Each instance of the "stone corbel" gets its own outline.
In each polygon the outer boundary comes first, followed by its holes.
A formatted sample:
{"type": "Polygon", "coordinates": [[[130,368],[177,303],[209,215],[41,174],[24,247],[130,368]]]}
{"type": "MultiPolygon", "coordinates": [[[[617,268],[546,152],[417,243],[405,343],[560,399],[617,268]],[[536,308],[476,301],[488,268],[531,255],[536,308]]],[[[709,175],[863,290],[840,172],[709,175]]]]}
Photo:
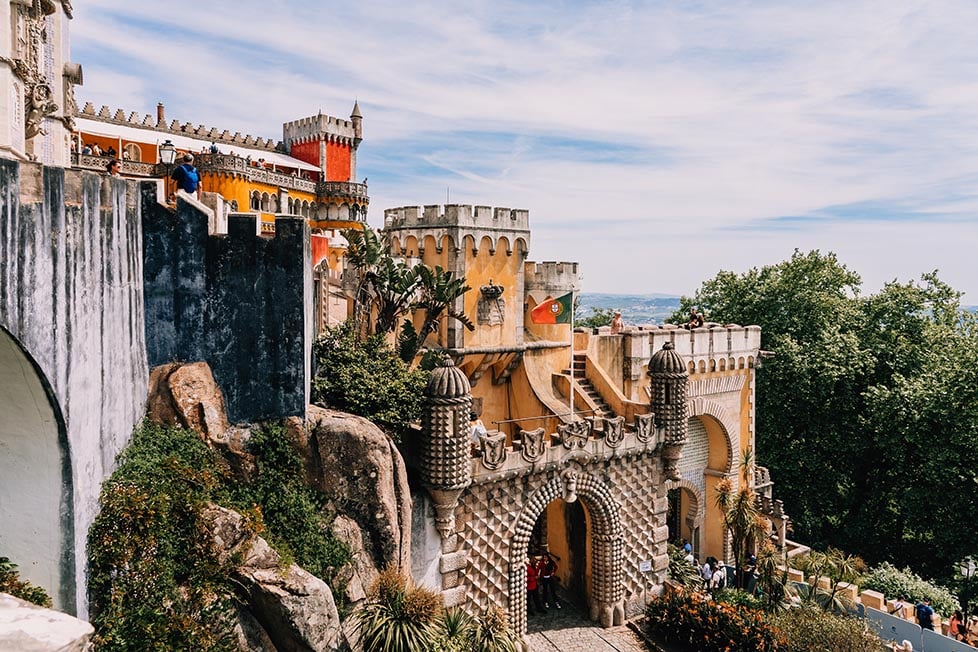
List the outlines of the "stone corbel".
{"type": "Polygon", "coordinates": [[[455,511],[458,505],[459,498],[464,489],[438,489],[429,487],[428,492],[432,499],[435,512],[435,525],[437,530],[443,538],[449,536],[455,532],[455,511]]]}

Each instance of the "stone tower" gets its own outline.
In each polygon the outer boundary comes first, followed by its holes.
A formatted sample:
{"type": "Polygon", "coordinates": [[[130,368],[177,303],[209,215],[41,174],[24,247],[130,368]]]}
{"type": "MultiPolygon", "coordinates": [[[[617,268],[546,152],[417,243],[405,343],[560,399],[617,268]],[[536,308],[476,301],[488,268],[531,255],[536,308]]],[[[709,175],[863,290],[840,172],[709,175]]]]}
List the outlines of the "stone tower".
{"type": "Polygon", "coordinates": [[[678,468],[678,463],[682,448],[687,441],[688,429],[687,398],[688,370],[682,358],[676,351],[673,342],[665,342],[661,350],[652,355],[648,367],[648,373],[651,383],[651,409],[655,417],[656,428],[661,432],[663,445],[662,454],[664,476],[670,480],[677,481],[681,479],[678,468]]]}
{"type": "Polygon", "coordinates": [[[423,416],[420,461],[422,481],[433,500],[436,512],[436,527],[443,537],[449,536],[455,529],[454,513],[460,494],[471,484],[471,475],[468,426],[471,401],[470,384],[464,373],[456,367],[449,356],[444,356],[439,366],[434,369],[425,390],[425,406],[423,416]]]}

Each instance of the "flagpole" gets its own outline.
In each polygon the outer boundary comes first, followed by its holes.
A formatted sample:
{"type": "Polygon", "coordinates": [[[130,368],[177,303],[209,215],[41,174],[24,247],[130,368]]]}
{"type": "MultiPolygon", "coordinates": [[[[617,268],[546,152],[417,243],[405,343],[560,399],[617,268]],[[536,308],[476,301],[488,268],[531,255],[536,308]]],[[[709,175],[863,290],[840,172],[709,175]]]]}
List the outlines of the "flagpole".
{"type": "Polygon", "coordinates": [[[572,288],[571,295],[571,310],[570,333],[570,368],[571,372],[570,385],[570,423],[574,424],[574,380],[575,376],[574,359],[574,335],[575,313],[576,308],[574,291],[572,288]]]}

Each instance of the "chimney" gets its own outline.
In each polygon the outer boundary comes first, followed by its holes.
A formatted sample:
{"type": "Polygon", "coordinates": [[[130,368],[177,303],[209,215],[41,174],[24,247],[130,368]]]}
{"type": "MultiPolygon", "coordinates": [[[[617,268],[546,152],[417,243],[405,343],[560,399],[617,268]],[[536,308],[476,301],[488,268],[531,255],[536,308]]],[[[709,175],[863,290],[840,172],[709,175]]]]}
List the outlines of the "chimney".
{"type": "Polygon", "coordinates": [[[157,126],[163,125],[164,127],[166,123],[165,114],[165,108],[163,103],[159,102],[157,106],[157,126]]]}

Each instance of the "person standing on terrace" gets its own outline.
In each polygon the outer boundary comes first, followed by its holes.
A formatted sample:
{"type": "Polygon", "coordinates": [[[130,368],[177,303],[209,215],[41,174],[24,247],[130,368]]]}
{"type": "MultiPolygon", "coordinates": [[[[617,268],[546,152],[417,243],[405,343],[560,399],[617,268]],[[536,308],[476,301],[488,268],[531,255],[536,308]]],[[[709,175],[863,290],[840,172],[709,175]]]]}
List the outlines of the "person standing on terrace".
{"type": "Polygon", "coordinates": [[[174,170],[171,176],[177,183],[178,188],[189,194],[194,195],[199,199],[200,191],[200,176],[198,171],[193,165],[193,156],[188,153],[183,156],[183,163],[174,170]]]}

